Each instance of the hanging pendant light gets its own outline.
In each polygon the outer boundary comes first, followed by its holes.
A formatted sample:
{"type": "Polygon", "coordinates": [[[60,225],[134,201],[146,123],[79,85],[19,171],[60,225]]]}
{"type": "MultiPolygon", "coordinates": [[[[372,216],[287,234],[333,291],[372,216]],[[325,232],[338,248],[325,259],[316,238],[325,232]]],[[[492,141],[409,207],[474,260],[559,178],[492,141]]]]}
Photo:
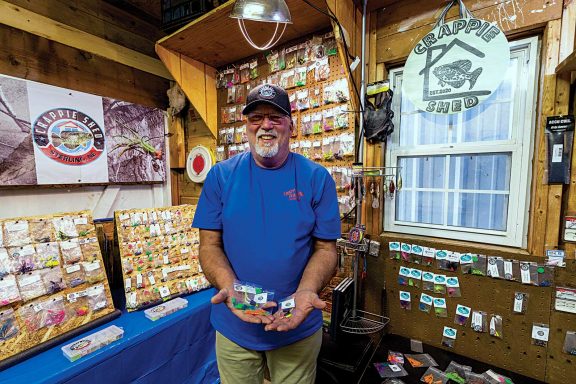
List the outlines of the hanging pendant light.
{"type": "Polygon", "coordinates": [[[244,37],[249,44],[256,49],[261,50],[265,50],[270,48],[278,42],[282,36],[286,28],[287,24],[292,23],[289,10],[284,0],[237,0],[229,17],[237,19],[241,31],[244,37]],[[276,27],[274,33],[268,42],[261,46],[259,46],[253,42],[248,33],[243,20],[250,20],[255,21],[276,23],[276,27]]]}

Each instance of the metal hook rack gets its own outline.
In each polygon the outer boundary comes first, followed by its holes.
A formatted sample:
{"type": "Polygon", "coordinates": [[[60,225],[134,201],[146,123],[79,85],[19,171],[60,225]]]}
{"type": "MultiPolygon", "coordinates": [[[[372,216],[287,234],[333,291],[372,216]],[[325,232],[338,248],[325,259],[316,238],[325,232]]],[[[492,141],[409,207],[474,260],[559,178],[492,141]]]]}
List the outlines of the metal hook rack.
{"type": "MultiPolygon", "coordinates": [[[[379,332],[389,323],[390,319],[381,315],[376,314],[361,310],[357,308],[358,284],[358,264],[361,257],[366,257],[369,247],[369,242],[364,237],[361,241],[357,242],[342,240],[338,242],[339,245],[355,251],[354,263],[354,287],[352,308],[346,313],[344,319],[340,325],[342,331],[354,334],[369,334],[379,332]]],[[[362,203],[363,197],[361,192],[364,177],[375,177],[392,178],[398,185],[398,179],[401,167],[372,167],[354,166],[352,170],[353,183],[356,189],[356,226],[362,225],[362,203]]]]}

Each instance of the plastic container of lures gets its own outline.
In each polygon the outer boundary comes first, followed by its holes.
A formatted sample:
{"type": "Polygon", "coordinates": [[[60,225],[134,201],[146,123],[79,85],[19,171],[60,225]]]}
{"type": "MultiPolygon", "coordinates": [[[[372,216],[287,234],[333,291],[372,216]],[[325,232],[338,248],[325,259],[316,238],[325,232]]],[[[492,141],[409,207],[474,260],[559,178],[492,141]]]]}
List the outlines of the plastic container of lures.
{"type": "Polygon", "coordinates": [[[84,356],[89,354],[123,337],[124,330],[114,325],[113,325],[66,345],[61,348],[65,357],[71,362],[73,362],[84,356]]]}
{"type": "Polygon", "coordinates": [[[144,311],[145,316],[152,321],[155,321],[161,318],[171,314],[188,306],[188,302],[185,298],[176,298],[171,300],[148,309],[144,311]]]}

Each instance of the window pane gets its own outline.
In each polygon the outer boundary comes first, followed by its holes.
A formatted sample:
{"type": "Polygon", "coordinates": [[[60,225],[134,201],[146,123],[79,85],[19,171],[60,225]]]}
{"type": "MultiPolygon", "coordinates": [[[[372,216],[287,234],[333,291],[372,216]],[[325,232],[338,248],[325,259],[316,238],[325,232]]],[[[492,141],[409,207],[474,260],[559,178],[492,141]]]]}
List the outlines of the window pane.
{"type": "Polygon", "coordinates": [[[403,179],[403,188],[443,188],[445,180],[445,156],[425,156],[421,157],[400,157],[398,161],[403,179]]]}
{"type": "Polygon", "coordinates": [[[501,154],[484,154],[454,155],[450,157],[449,186],[450,189],[483,190],[494,191],[509,191],[510,185],[511,153],[503,153],[501,154]]]}
{"type": "Polygon", "coordinates": [[[396,201],[396,220],[408,222],[414,222],[428,224],[435,224],[440,225],[444,224],[444,192],[427,192],[403,189],[397,196],[396,201]]]}
{"type": "Polygon", "coordinates": [[[470,193],[449,193],[448,200],[448,225],[452,226],[474,228],[503,231],[507,229],[507,217],[509,197],[508,194],[470,193]]]}

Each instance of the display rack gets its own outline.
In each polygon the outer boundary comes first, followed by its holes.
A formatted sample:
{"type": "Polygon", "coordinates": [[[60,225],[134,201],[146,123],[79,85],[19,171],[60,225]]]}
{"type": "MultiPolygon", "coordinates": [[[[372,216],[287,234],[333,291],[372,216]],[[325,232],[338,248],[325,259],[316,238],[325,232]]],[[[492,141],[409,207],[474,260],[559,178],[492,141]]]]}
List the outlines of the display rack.
{"type": "MultiPolygon", "coordinates": [[[[353,263],[354,271],[353,275],[354,285],[352,308],[345,314],[344,319],[340,325],[343,332],[355,334],[369,334],[379,332],[389,323],[390,319],[384,316],[357,309],[358,287],[358,265],[361,257],[365,257],[369,249],[369,240],[363,238],[359,241],[355,242],[343,240],[337,243],[346,248],[355,250],[355,255],[353,263]]],[[[395,184],[398,185],[400,167],[364,167],[360,165],[354,165],[352,175],[353,181],[356,192],[356,225],[360,226],[362,222],[363,181],[364,177],[380,177],[394,180],[395,184]]]]}

